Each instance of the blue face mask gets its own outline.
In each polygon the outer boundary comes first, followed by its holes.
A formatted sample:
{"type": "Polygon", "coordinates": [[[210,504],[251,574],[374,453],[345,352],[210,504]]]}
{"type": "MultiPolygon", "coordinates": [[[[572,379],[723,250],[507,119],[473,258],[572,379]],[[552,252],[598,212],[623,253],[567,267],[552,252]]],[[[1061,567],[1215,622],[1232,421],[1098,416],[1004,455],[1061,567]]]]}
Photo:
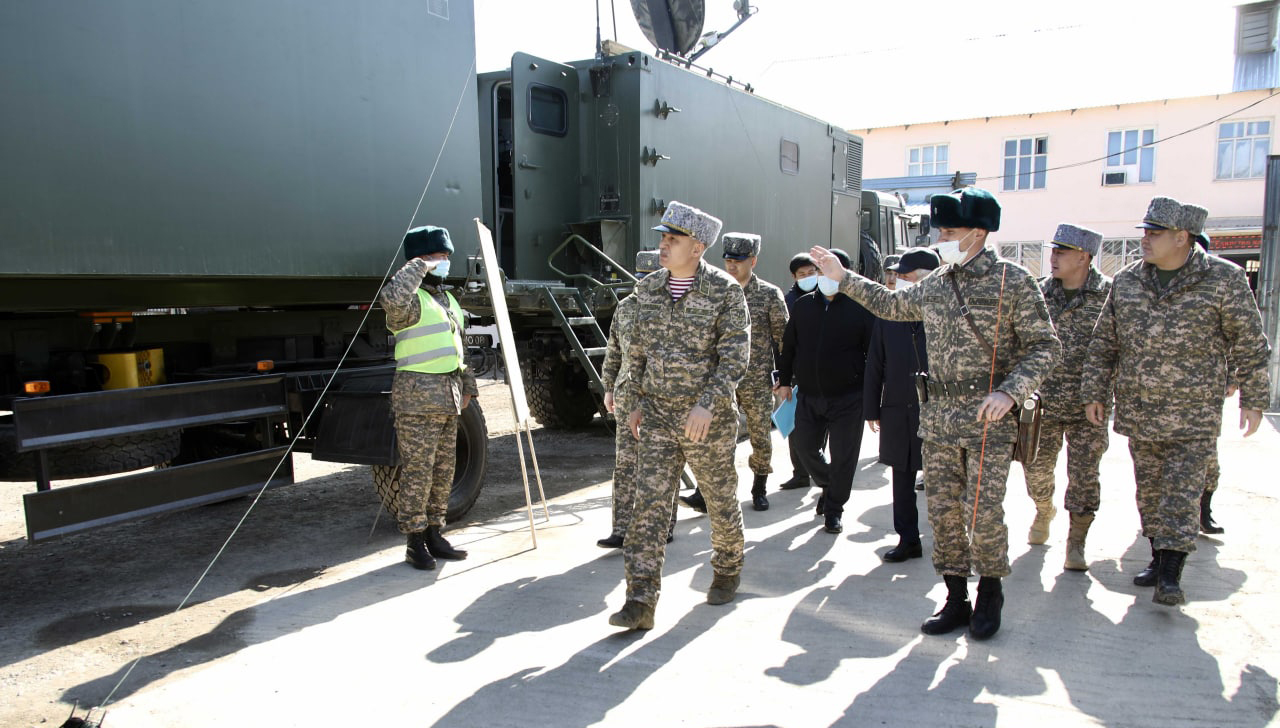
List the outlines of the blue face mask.
{"type": "Polygon", "coordinates": [[[796,282],[800,289],[807,292],[814,290],[818,283],[819,275],[813,275],[798,279],[796,282]]]}
{"type": "Polygon", "coordinates": [[[429,275],[433,275],[442,278],[446,278],[450,270],[450,261],[446,259],[439,262],[429,271],[429,275]]]}
{"type": "Polygon", "coordinates": [[[817,286],[820,292],[826,296],[834,296],[839,290],[840,282],[823,276],[817,282],[817,286]]]}

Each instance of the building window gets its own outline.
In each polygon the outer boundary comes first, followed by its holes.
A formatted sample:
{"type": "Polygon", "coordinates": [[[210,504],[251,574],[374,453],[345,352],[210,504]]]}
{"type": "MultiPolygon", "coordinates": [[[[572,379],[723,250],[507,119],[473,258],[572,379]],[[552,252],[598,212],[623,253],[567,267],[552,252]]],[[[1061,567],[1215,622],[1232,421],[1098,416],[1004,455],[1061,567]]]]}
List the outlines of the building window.
{"type": "Polygon", "coordinates": [[[784,174],[793,175],[798,175],[799,171],[799,152],[798,143],[784,138],[781,140],[780,149],[780,169],[784,174]]]}
{"type": "Polygon", "coordinates": [[[1014,242],[1000,241],[998,245],[998,254],[1002,257],[1015,262],[1023,266],[1035,277],[1041,276],[1043,265],[1043,241],[1032,241],[1014,242]]]}
{"type": "Polygon", "coordinates": [[[1047,164],[1047,137],[1027,138],[1006,140],[1004,146],[1004,166],[1003,191],[1045,188],[1047,164]]]}
{"type": "Polygon", "coordinates": [[[1103,185],[1118,185],[1153,182],[1154,176],[1154,128],[1132,129],[1109,132],[1107,142],[1107,157],[1103,180],[1103,185]]]}
{"type": "Polygon", "coordinates": [[[1097,262],[1097,266],[1102,273],[1108,276],[1113,276],[1122,269],[1133,262],[1142,259],[1141,238],[1123,238],[1121,239],[1104,239],[1097,262]]]}
{"type": "Polygon", "coordinates": [[[1220,124],[1217,146],[1216,179],[1239,179],[1264,177],[1267,158],[1270,148],[1270,121],[1239,121],[1220,124]]]}
{"type": "Polygon", "coordinates": [[[945,174],[949,173],[948,160],[948,144],[939,144],[909,148],[908,153],[907,176],[924,176],[945,174]]]}

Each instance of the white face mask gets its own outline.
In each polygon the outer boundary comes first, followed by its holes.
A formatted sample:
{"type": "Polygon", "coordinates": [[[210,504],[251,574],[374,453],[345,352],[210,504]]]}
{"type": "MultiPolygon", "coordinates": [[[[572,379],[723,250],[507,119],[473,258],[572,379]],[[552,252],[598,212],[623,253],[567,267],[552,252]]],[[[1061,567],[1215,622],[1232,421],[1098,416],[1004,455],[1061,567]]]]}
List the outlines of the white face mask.
{"type": "Polygon", "coordinates": [[[817,286],[820,292],[826,296],[834,296],[839,290],[840,282],[823,276],[818,279],[817,286]]]}
{"type": "Polygon", "coordinates": [[[450,261],[446,259],[438,262],[429,272],[429,274],[442,278],[447,277],[450,269],[450,261]]]}
{"type": "Polygon", "coordinates": [[[819,275],[813,275],[798,279],[796,282],[800,289],[807,292],[813,291],[818,284],[819,275]]]}
{"type": "Polygon", "coordinates": [[[901,277],[898,277],[895,282],[894,291],[902,291],[908,289],[914,285],[914,283],[901,277]]]}
{"type": "Polygon", "coordinates": [[[936,246],[937,251],[940,258],[944,263],[957,264],[962,263],[968,254],[962,252],[960,246],[975,231],[971,231],[959,240],[939,242],[936,246]]]}

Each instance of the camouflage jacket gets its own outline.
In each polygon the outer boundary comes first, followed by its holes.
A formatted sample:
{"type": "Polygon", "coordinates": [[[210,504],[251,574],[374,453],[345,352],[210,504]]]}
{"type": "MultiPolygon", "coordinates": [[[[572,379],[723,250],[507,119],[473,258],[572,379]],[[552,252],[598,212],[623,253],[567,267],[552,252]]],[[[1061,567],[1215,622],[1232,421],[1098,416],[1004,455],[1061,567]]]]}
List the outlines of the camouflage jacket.
{"type": "MultiPolygon", "coordinates": [[[[601,376],[605,392],[626,388],[631,382],[630,372],[626,365],[630,341],[635,324],[637,309],[637,297],[633,294],[627,296],[620,301],[615,311],[610,325],[605,358],[602,367],[601,376]]],[[[615,399],[619,398],[619,393],[615,391],[615,399]]]]}
{"type": "Polygon", "coordinates": [[[1259,311],[1242,268],[1193,246],[1188,259],[1166,288],[1161,289],[1154,266],[1140,260],[1118,272],[1090,341],[1081,389],[1082,401],[1107,403],[1114,390],[1116,409],[1114,431],[1138,440],[1168,440],[1216,438],[1220,435],[1223,394],[1232,375],[1238,381],[1241,408],[1265,409],[1269,403],[1268,344],[1262,330],[1259,311]]]}
{"type": "Polygon", "coordinates": [[[776,357],[781,345],[789,315],[781,290],[776,286],[753,275],[743,288],[751,320],[751,346],[747,372],[739,386],[772,387],[770,372],[776,368],[776,357]]]}
{"type": "Polygon", "coordinates": [[[673,302],[667,284],[669,273],[665,268],[647,276],[636,286],[637,320],[627,358],[631,378],[640,383],[640,397],[686,400],[709,410],[713,415],[735,416],[734,392],[746,370],[750,349],[750,321],[742,287],[724,271],[709,265],[704,260],[699,262],[692,287],[679,301],[673,302]]]}
{"type": "Polygon", "coordinates": [[[1069,301],[1060,280],[1050,277],[1041,280],[1040,286],[1057,334],[1063,345],[1062,359],[1040,386],[1043,407],[1043,417],[1063,422],[1084,421],[1084,403],[1080,398],[1080,383],[1089,342],[1095,325],[1112,285],[1111,279],[1092,266],[1084,283],[1079,292],[1069,301]]]}
{"type": "MultiPolygon", "coordinates": [[[[398,414],[461,414],[463,394],[478,395],[477,380],[463,363],[457,372],[445,374],[405,371],[396,371],[392,388],[392,410],[398,414]]],[[[422,260],[415,258],[408,261],[388,282],[379,294],[379,301],[386,312],[386,326],[391,331],[397,331],[416,324],[421,316],[421,308],[416,291],[422,284],[428,269],[422,260]]],[[[424,289],[448,310],[448,294],[443,290],[427,285],[424,289]]],[[[465,322],[456,322],[455,336],[461,337],[465,327],[465,322]]]]}
{"type": "MultiPolygon", "coordinates": [[[[923,321],[927,346],[931,381],[948,383],[983,380],[982,390],[971,395],[931,396],[921,407],[919,437],[944,444],[965,445],[981,441],[984,427],[975,415],[988,390],[984,383],[992,380],[992,352],[974,334],[960,312],[960,306],[950,282],[955,277],[979,332],[998,349],[992,389],[1006,393],[1019,404],[1034,392],[1060,358],[1061,344],[1055,333],[1041,291],[1028,271],[987,248],[964,265],[946,264],[915,285],[896,292],[847,270],[839,289],[880,318],[901,321],[923,321]]],[[[988,428],[987,436],[994,441],[1013,442],[1016,438],[1016,418],[1012,413],[988,428]]]]}

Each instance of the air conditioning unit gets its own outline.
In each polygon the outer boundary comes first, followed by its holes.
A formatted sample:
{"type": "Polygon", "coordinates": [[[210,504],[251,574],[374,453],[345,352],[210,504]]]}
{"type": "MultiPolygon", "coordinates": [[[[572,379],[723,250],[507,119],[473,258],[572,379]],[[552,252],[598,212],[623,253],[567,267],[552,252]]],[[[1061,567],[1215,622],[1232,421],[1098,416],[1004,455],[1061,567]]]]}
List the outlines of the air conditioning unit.
{"type": "Polygon", "coordinates": [[[1104,172],[1102,179],[1102,186],[1114,186],[1127,184],[1128,178],[1128,171],[1116,171],[1114,172],[1104,172]]]}

